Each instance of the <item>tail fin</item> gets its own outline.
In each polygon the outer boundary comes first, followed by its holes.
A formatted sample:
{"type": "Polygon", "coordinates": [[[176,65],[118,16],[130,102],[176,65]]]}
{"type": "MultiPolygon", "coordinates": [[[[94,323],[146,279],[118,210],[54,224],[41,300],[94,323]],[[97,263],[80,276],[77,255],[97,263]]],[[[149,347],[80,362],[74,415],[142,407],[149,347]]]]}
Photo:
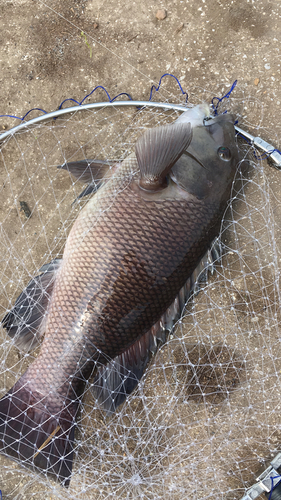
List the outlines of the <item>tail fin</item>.
{"type": "Polygon", "coordinates": [[[0,452],[17,459],[37,472],[43,472],[59,481],[64,486],[68,488],[71,476],[73,457],[73,445],[75,425],[78,403],[72,403],[56,410],[55,403],[33,391],[27,386],[22,386],[21,378],[15,385],[0,401],[0,452]]]}

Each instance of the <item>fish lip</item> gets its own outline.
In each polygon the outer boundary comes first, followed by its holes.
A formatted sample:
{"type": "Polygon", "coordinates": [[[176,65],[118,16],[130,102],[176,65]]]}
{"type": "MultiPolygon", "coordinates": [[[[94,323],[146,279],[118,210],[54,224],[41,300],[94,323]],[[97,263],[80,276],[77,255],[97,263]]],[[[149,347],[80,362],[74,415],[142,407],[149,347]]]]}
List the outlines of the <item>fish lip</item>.
{"type": "Polygon", "coordinates": [[[201,103],[196,106],[188,108],[176,121],[177,122],[190,122],[192,126],[193,127],[202,126],[204,125],[204,121],[205,119],[209,119],[210,115],[210,108],[208,104],[206,103],[201,103]]]}
{"type": "Polygon", "coordinates": [[[210,106],[205,102],[201,104],[200,104],[197,106],[200,111],[205,115],[203,119],[203,120],[207,119],[211,116],[210,113],[210,106]]]}

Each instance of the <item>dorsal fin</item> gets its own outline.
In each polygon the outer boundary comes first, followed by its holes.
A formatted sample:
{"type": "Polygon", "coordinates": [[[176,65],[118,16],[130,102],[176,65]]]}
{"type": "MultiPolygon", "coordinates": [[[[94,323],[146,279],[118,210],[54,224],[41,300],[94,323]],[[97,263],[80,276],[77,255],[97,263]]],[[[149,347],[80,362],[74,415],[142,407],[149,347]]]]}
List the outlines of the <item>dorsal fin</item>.
{"type": "Polygon", "coordinates": [[[139,183],[141,188],[154,191],[162,189],[166,186],[165,177],[190,143],[192,138],[192,131],[190,123],[175,124],[162,126],[147,130],[138,140],[135,146],[135,150],[137,159],[141,174],[141,178],[139,183]]]}

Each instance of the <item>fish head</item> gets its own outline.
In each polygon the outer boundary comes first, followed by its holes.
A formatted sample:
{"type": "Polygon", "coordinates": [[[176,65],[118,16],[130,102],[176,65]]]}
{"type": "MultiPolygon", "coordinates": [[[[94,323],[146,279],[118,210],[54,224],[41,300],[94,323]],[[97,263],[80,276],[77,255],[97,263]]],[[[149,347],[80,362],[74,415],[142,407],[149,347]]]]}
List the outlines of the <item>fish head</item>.
{"type": "Polygon", "coordinates": [[[235,137],[234,118],[232,114],[224,114],[206,120],[202,120],[202,124],[194,126],[191,143],[171,169],[170,178],[182,189],[195,196],[199,199],[210,198],[225,201],[229,194],[239,161],[239,153],[235,137]]]}

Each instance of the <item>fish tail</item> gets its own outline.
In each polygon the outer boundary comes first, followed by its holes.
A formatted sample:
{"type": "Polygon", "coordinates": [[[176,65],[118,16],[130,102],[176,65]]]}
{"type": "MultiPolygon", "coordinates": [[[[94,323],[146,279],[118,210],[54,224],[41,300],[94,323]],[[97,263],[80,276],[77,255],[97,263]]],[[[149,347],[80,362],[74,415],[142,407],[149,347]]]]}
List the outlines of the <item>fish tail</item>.
{"type": "Polygon", "coordinates": [[[68,488],[71,476],[73,459],[73,446],[76,416],[78,408],[78,402],[65,404],[56,409],[56,403],[49,398],[44,397],[23,383],[20,379],[13,387],[0,401],[0,443],[1,453],[14,458],[38,472],[44,473],[54,478],[64,486],[68,488]]]}

